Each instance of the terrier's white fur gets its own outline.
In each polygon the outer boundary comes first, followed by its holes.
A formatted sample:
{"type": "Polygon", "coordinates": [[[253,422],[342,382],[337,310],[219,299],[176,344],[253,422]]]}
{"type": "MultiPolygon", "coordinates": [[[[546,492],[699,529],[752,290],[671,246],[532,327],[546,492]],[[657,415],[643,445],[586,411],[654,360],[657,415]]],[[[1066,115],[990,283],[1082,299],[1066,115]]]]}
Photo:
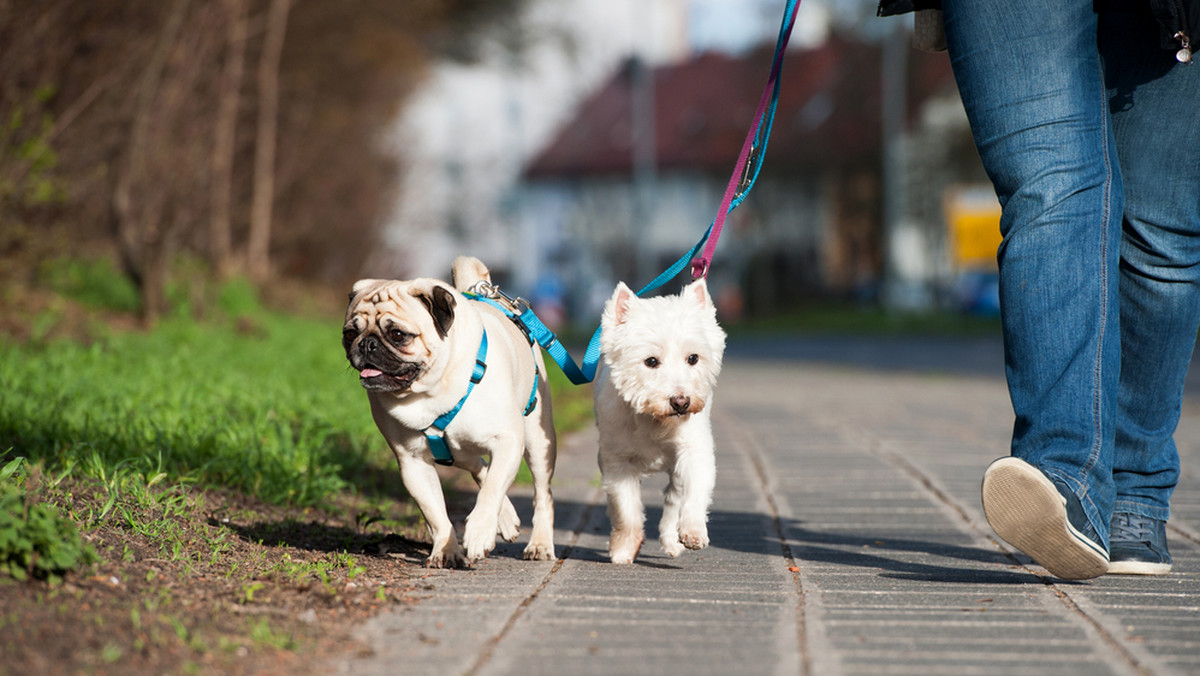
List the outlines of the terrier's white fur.
{"type": "Polygon", "coordinates": [[[707,518],[715,481],[715,458],[710,416],[713,389],[720,371],[726,335],[717,322],[715,308],[703,278],[686,286],[679,295],[642,299],[620,282],[605,307],[602,319],[601,349],[603,358],[594,386],[594,404],[599,435],[599,461],[612,529],[608,552],[613,563],[632,563],[644,540],[644,510],[641,498],[641,479],[652,472],[668,473],[659,538],[666,553],[673,558],[687,549],[701,549],[708,545],[707,518]]]}

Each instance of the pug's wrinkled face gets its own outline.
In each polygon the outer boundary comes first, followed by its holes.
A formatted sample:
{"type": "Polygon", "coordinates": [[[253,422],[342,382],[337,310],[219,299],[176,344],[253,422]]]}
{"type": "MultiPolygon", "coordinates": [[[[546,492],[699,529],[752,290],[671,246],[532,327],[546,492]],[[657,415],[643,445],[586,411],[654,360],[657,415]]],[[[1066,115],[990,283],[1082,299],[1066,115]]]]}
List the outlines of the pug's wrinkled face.
{"type": "Polygon", "coordinates": [[[444,350],[457,303],[451,290],[436,280],[421,279],[408,282],[385,280],[362,280],[354,285],[343,329],[343,345],[351,365],[359,372],[361,385],[369,391],[401,393],[411,389],[438,359],[438,355],[444,350]]]}

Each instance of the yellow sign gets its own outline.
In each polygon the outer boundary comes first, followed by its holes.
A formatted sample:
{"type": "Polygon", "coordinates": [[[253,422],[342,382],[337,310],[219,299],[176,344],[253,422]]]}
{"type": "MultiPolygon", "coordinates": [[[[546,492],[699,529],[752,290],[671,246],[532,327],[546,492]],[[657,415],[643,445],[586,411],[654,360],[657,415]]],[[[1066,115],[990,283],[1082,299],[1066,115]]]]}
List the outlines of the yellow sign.
{"type": "Polygon", "coordinates": [[[990,187],[961,187],[949,189],[944,200],[944,210],[950,238],[950,249],[954,264],[961,269],[995,268],[997,250],[1001,242],[999,222],[1002,209],[990,187]]]}

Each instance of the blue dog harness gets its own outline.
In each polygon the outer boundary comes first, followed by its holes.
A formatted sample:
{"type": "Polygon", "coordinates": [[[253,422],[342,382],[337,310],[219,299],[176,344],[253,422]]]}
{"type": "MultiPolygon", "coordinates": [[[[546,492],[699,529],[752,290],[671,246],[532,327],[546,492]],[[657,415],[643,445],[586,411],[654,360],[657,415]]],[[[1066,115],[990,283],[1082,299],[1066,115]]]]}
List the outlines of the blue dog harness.
{"type": "MultiPolygon", "coordinates": [[[[445,440],[445,430],[461,410],[474,388],[483,378],[487,369],[486,359],[488,344],[486,329],[484,330],[478,350],[473,371],[466,392],[453,408],[436,419],[424,432],[431,452],[437,464],[451,466],[454,462],[452,454],[445,440]]],[[[535,366],[535,375],[533,387],[523,415],[528,416],[536,407],[539,375],[535,366]]]]}

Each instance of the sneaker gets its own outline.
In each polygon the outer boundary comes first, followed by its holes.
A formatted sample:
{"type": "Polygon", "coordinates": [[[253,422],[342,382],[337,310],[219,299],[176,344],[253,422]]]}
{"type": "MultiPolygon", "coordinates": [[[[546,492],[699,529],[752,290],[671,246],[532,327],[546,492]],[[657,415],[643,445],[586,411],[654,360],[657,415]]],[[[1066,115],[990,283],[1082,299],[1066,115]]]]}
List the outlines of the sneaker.
{"type": "Polygon", "coordinates": [[[1172,567],[1172,561],[1167,545],[1165,521],[1129,513],[1114,513],[1111,522],[1110,544],[1111,558],[1108,573],[1113,574],[1140,575],[1164,575],[1169,573],[1172,567]]]}
{"type": "Polygon", "coordinates": [[[1005,541],[1030,557],[1056,577],[1067,580],[1092,579],[1108,571],[1109,557],[1098,536],[1088,522],[1078,498],[1063,484],[1052,481],[1036,467],[1018,458],[1006,457],[994,461],[985,472],[982,485],[982,498],[985,515],[992,528],[1005,541]]]}

